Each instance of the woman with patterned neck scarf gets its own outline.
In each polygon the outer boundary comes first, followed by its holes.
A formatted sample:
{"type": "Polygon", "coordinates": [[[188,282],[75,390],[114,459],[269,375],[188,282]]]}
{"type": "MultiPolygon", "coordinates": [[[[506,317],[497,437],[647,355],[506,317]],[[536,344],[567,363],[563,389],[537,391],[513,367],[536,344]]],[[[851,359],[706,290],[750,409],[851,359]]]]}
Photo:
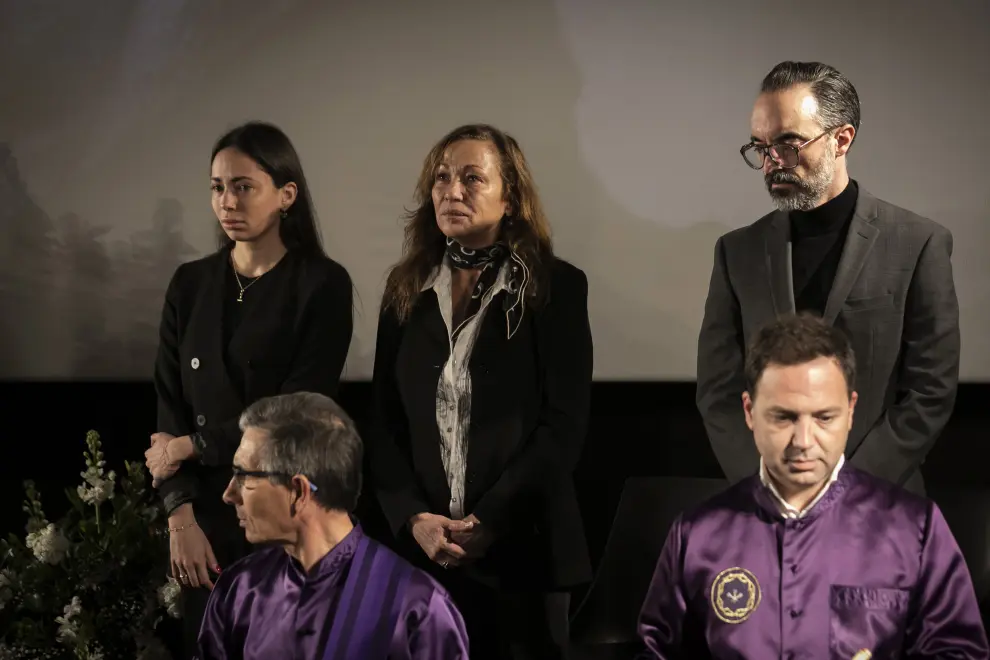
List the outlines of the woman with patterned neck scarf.
{"type": "Polygon", "coordinates": [[[581,270],[553,255],[549,227],[524,156],[515,139],[486,124],[456,128],[435,145],[425,160],[416,190],[417,208],[408,214],[404,255],[389,274],[380,314],[374,373],[376,416],[368,445],[375,491],[401,550],[432,572],[453,596],[467,623],[473,658],[562,658],[567,636],[568,591],[592,577],[572,476],[586,432],[594,351],[587,308],[588,281],[581,270]]]}

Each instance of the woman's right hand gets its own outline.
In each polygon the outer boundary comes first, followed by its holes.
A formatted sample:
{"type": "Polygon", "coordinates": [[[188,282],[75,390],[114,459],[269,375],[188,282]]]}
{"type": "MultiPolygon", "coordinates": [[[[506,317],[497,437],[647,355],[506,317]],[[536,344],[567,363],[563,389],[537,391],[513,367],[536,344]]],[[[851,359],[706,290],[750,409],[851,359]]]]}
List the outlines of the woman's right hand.
{"type": "Polygon", "coordinates": [[[424,512],[416,515],[410,519],[409,524],[413,537],[429,558],[446,568],[450,565],[457,566],[466,555],[465,550],[460,546],[452,542],[450,537],[453,532],[464,532],[470,530],[474,524],[469,522],[454,520],[438,515],[424,512]]]}
{"type": "Polygon", "coordinates": [[[197,524],[191,503],[180,505],[169,517],[170,559],[172,574],[182,585],[197,588],[202,586],[212,590],[214,585],[210,579],[209,570],[220,573],[220,568],[209,542],[201,528],[197,524]]]}

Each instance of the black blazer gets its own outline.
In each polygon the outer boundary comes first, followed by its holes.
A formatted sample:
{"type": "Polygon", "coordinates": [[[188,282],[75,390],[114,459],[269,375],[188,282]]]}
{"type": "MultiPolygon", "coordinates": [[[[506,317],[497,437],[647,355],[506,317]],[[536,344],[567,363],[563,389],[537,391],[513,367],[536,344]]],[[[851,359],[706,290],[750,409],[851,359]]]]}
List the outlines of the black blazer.
{"type": "MultiPolygon", "coordinates": [[[[861,188],[823,318],[846,332],[856,355],[858,401],[845,455],[852,465],[919,493],[924,490],[919,467],[951,415],[956,395],[960,355],[959,311],[951,267],[952,235],[944,226],[881,200],[861,188]]],[[[787,213],[773,212],[749,226],[731,232],[718,240],[698,348],[697,400],[713,449],[727,477],[734,482],[758,470],[758,455],[743,416],[741,393],[745,388],[743,372],[745,347],[760,325],[795,310],[790,253],[790,225],[787,213]]]]}
{"type": "Polygon", "coordinates": [[[224,346],[223,310],[226,278],[230,276],[229,249],[179,266],[168,287],[160,327],[160,344],[153,377],[158,395],[158,430],[177,436],[200,432],[205,443],[198,461],[187,461],[177,473],[158,488],[168,511],[194,499],[214,511],[229,480],[231,460],[240,440],[239,416],[246,407],[262,397],[305,390],[335,396],[352,336],[352,282],[345,268],[329,258],[288,253],[264,278],[275,278],[262,297],[245,297],[241,321],[231,337],[229,347],[224,346]],[[228,370],[234,366],[243,376],[243,388],[236,385],[228,370]]]}
{"type": "MultiPolygon", "coordinates": [[[[593,347],[587,305],[588,285],[585,273],[566,262],[557,260],[552,264],[548,302],[539,310],[528,309],[516,334],[508,340],[502,291],[493,299],[484,318],[471,356],[472,400],[464,510],[495,532],[496,538],[487,555],[472,568],[483,579],[527,587],[564,588],[591,580],[590,560],[572,478],[586,435],[593,365],[593,347]]],[[[420,295],[408,321],[401,325],[392,310],[382,310],[379,321],[374,372],[375,422],[368,445],[374,486],[388,522],[414,559],[424,557],[408,533],[407,521],[415,514],[429,512],[449,516],[450,493],[439,449],[441,441],[435,418],[437,381],[449,354],[449,338],[434,291],[428,289],[420,295]]]]}

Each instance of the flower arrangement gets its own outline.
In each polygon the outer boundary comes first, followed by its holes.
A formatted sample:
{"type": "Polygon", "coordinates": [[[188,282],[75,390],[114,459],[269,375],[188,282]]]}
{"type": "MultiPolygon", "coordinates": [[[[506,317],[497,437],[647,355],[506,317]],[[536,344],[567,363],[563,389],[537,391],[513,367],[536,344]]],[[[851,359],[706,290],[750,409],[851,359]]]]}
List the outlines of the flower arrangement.
{"type": "Polygon", "coordinates": [[[148,489],[144,464],[124,462],[126,474],[119,481],[114,471],[106,472],[99,434],[92,430],[86,435],[86,471],[81,473],[83,484],[65,491],[72,508],[60,522],[48,521],[34,482],[25,482],[27,525],[24,540],[14,534],[0,541],[0,658],[67,658],[77,660],[112,660],[118,658],[156,660],[170,656],[156,636],[156,628],[165,616],[178,618],[178,583],[167,577],[168,545],[162,511],[148,489]]]}

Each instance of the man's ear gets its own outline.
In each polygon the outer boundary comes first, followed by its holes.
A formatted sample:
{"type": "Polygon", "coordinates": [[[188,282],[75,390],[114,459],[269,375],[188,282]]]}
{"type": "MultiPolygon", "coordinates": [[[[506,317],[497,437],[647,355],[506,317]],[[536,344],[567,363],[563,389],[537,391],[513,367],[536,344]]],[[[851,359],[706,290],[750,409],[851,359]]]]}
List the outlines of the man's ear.
{"type": "Polygon", "coordinates": [[[313,491],[308,480],[300,474],[292,477],[289,489],[292,495],[292,499],[293,515],[295,515],[296,508],[308,505],[313,497],[313,491]]]}
{"type": "Polygon", "coordinates": [[[754,403],[753,399],[748,391],[744,391],[742,395],[744,414],[747,426],[752,431],[754,427],[753,422],[753,411],[754,403]]]}
{"type": "Polygon", "coordinates": [[[839,130],[835,133],[836,147],[836,156],[839,157],[846,155],[851,147],[857,130],[850,124],[846,124],[839,130]]]}

